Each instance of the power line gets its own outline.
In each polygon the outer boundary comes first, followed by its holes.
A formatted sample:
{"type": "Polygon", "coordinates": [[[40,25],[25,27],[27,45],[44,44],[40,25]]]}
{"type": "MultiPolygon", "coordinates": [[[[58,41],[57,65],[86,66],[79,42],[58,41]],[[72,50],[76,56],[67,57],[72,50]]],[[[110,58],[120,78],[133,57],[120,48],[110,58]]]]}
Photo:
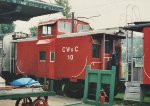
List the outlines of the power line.
{"type": "Polygon", "coordinates": [[[90,19],[96,17],[100,17],[102,15],[97,15],[97,16],[85,17],[76,17],[79,18],[90,19]]]}

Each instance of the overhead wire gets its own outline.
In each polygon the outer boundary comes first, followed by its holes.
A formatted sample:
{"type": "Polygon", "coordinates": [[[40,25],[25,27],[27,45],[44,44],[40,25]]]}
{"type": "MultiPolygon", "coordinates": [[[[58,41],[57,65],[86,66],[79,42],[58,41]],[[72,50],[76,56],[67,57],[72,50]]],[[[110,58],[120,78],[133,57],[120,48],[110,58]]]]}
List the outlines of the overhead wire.
{"type": "Polygon", "coordinates": [[[81,18],[90,19],[96,17],[100,17],[102,15],[97,15],[97,16],[85,17],[78,17],[76,18],[81,18]]]}

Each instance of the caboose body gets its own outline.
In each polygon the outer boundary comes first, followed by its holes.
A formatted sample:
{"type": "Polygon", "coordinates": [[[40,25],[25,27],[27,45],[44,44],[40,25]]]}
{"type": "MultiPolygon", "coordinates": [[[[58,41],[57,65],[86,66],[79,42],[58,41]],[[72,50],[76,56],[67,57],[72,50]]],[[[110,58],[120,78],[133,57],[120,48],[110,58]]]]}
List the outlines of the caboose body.
{"type": "MultiPolygon", "coordinates": [[[[80,83],[84,84],[85,74],[85,69],[87,65],[90,65],[92,69],[110,69],[114,64],[117,68],[117,82],[121,76],[121,39],[125,37],[119,34],[120,31],[119,28],[106,29],[100,30],[92,30],[89,25],[89,24],[82,21],[76,20],[73,25],[73,29],[74,33],[71,33],[72,23],[71,19],[61,19],[45,22],[40,23],[38,27],[38,32],[37,39],[33,40],[16,40],[17,44],[17,60],[16,64],[17,68],[17,74],[21,74],[30,75],[37,77],[54,79],[56,82],[62,82],[60,89],[65,84],[69,85],[73,83],[74,85],[80,83]]],[[[57,87],[61,84],[58,83],[57,87]]]]}
{"type": "MultiPolygon", "coordinates": [[[[115,47],[116,47],[121,50],[121,42],[120,38],[124,38],[121,36],[115,35],[115,31],[119,31],[114,29],[105,30],[87,31],[90,30],[90,26],[86,23],[78,21],[75,21],[78,27],[74,27],[76,33],[67,33],[71,31],[71,27],[72,26],[68,27],[66,25],[68,31],[65,35],[65,32],[66,29],[58,29],[59,23],[65,23],[64,26],[67,22],[71,25],[71,20],[61,19],[62,20],[47,22],[49,23],[40,23],[39,26],[38,34],[38,38],[37,40],[29,41],[31,40],[18,41],[17,46],[17,64],[18,68],[17,72],[18,74],[23,73],[27,75],[34,75],[38,77],[45,77],[49,78],[56,79],[68,78],[74,80],[80,79],[84,79],[85,77],[85,66],[90,64],[92,68],[99,69],[106,69],[108,68],[107,63],[111,60],[112,56],[115,52],[115,47]],[[44,27],[48,28],[45,30],[49,31],[49,25],[51,29],[51,32],[47,32],[47,36],[44,32],[44,27]],[[85,31],[87,32],[80,32],[79,28],[81,27],[79,26],[85,27],[85,31]],[[64,30],[64,31],[60,32],[57,30],[64,30]],[[69,27],[70,29],[69,31],[68,29],[69,27]]],[[[121,58],[118,58],[118,64],[120,65],[121,58]]],[[[120,52],[119,50],[119,56],[121,56],[121,51],[120,52]]]]}

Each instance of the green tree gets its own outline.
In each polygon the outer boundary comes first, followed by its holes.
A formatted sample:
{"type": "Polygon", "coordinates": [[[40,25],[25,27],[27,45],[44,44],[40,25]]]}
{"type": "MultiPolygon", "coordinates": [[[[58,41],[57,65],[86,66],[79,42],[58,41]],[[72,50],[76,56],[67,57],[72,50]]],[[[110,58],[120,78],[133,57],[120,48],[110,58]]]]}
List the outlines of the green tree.
{"type": "Polygon", "coordinates": [[[66,18],[71,18],[71,14],[70,9],[71,11],[71,6],[69,4],[68,0],[56,0],[54,1],[58,4],[57,5],[64,7],[64,11],[62,11],[63,16],[66,16],[66,18]]]}
{"type": "Polygon", "coordinates": [[[37,34],[38,28],[36,26],[32,26],[34,27],[29,28],[31,35],[32,36],[36,36],[37,34]]]}
{"type": "MultiPolygon", "coordinates": [[[[143,41],[142,37],[138,36],[140,37],[134,37],[133,40],[133,47],[132,51],[133,53],[133,57],[142,57],[143,55],[143,41]]],[[[126,39],[122,40],[123,45],[122,43],[122,58],[123,62],[126,62],[126,50],[127,52],[126,43],[126,39]]]]}
{"type": "Polygon", "coordinates": [[[0,33],[3,34],[14,32],[15,28],[15,24],[11,23],[12,24],[0,24],[0,33]]]}

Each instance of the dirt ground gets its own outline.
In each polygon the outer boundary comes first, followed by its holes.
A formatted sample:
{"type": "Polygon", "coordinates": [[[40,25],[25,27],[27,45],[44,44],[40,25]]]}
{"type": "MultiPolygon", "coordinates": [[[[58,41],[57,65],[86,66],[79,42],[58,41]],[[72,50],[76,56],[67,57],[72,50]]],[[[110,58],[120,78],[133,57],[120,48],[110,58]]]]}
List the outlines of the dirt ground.
{"type": "MultiPolygon", "coordinates": [[[[80,103],[83,101],[79,99],[67,98],[69,97],[56,96],[52,96],[51,98],[50,96],[48,100],[49,106],[63,106],[76,103],[80,103]]],[[[15,106],[15,102],[17,101],[13,100],[0,100],[0,106],[15,106]]],[[[33,98],[32,98],[33,100],[35,99],[33,98]]]]}

